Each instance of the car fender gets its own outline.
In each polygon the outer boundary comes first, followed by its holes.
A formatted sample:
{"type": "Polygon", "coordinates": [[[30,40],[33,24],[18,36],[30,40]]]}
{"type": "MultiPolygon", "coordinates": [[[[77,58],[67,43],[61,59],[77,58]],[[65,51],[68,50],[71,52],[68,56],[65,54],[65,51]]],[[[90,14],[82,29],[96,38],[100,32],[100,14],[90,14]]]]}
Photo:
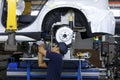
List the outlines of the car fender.
{"type": "Polygon", "coordinates": [[[87,6],[89,5],[84,5],[81,3],[82,4],[78,3],[78,4],[70,2],[72,3],[69,3],[68,1],[68,3],[62,0],[60,1],[62,2],[56,1],[58,2],[48,2],[43,8],[40,12],[39,17],[38,15],[37,21],[39,21],[39,23],[40,27],[36,29],[39,29],[41,32],[42,22],[47,14],[48,13],[53,10],[59,8],[66,8],[64,7],[74,8],[80,10],[86,17],[88,21],[88,22],[92,23],[89,25],[91,25],[92,33],[101,33],[99,32],[104,33],[114,34],[115,26],[115,20],[113,15],[112,12],[108,11],[110,10],[105,7],[107,6],[100,8],[92,5],[91,7],[91,5],[87,6]]]}

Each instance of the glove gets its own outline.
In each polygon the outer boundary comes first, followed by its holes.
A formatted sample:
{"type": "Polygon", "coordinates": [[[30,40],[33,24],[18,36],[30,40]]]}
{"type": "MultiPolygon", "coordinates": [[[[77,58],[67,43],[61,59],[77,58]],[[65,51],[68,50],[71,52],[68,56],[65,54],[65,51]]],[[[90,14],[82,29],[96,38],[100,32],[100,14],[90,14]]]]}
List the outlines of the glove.
{"type": "Polygon", "coordinates": [[[43,44],[44,46],[44,41],[40,40],[42,41],[38,41],[35,43],[39,46],[43,44]]]}

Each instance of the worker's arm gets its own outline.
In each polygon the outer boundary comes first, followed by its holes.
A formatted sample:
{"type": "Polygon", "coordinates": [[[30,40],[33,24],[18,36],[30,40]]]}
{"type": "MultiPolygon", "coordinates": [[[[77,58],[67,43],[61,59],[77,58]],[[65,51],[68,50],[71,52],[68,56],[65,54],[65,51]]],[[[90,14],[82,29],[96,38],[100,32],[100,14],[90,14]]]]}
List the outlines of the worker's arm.
{"type": "Polygon", "coordinates": [[[39,53],[38,54],[38,63],[39,67],[45,67],[46,69],[47,65],[43,60],[43,55],[39,53]]]}
{"type": "Polygon", "coordinates": [[[46,56],[46,50],[44,48],[44,44],[43,44],[39,46],[38,49],[38,65],[41,67],[47,67],[47,64],[44,62],[43,57],[46,56]]]}

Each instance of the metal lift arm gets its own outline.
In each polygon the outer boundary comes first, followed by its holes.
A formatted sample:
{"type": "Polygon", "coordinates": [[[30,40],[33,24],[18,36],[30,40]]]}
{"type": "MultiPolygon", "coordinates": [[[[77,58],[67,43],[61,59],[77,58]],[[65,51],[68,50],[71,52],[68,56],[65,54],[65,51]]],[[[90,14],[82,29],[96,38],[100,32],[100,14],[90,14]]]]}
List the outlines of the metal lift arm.
{"type": "Polygon", "coordinates": [[[6,30],[9,31],[13,31],[17,30],[17,25],[16,12],[16,5],[18,0],[7,0],[8,6],[8,11],[7,9],[8,14],[7,15],[7,26],[6,30]]]}
{"type": "Polygon", "coordinates": [[[7,0],[8,7],[7,10],[7,20],[6,31],[8,34],[8,39],[6,43],[5,44],[5,51],[16,51],[17,49],[17,47],[15,39],[15,32],[17,29],[17,22],[16,13],[16,9],[17,1],[19,0],[7,0]]]}

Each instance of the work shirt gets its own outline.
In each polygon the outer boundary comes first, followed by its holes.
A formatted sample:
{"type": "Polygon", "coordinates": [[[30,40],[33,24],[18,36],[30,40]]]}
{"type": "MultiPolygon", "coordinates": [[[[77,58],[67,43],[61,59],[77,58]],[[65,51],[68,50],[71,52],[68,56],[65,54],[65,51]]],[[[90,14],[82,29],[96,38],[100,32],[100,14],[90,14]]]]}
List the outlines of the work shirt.
{"type": "Polygon", "coordinates": [[[47,75],[46,80],[60,80],[62,70],[63,62],[62,58],[62,54],[60,54],[52,52],[47,52],[46,54],[46,58],[49,58],[50,59],[48,63],[47,75]]]}

